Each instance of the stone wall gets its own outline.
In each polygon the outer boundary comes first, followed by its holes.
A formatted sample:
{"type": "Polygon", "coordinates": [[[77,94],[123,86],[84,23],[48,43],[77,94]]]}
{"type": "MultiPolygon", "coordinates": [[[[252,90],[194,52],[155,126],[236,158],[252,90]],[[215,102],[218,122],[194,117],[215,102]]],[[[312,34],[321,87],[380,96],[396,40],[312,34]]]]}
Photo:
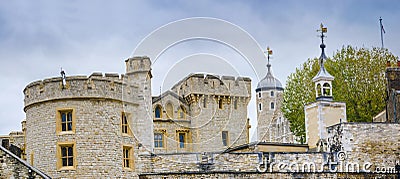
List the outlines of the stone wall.
{"type": "Polygon", "coordinates": [[[0,178],[19,178],[17,179],[24,178],[49,178],[49,177],[35,168],[29,165],[24,161],[19,158],[1,146],[0,147],[0,178]]]}
{"type": "Polygon", "coordinates": [[[25,101],[26,123],[27,128],[26,135],[26,146],[27,161],[32,162],[33,165],[47,173],[51,176],[56,178],[63,177],[102,177],[106,176],[121,177],[131,177],[136,175],[133,169],[127,172],[123,167],[123,162],[122,149],[124,145],[132,146],[133,150],[136,148],[137,144],[134,133],[126,134],[122,134],[121,129],[121,120],[122,112],[129,114],[128,118],[130,129],[134,128],[132,121],[142,117],[133,115],[139,112],[138,105],[135,101],[141,100],[139,94],[140,90],[138,86],[124,85],[123,80],[116,75],[103,75],[99,73],[95,73],[88,77],[67,77],[65,86],[63,87],[61,78],[54,78],[32,83],[27,86],[24,91],[25,95],[25,101]],[[75,165],[73,169],[62,169],[58,167],[57,150],[57,144],[66,142],[74,144],[75,150],[74,161],[75,165]],[[75,131],[63,133],[57,132],[57,115],[60,109],[72,109],[74,114],[75,131]],[[124,94],[132,96],[132,98],[125,97],[124,94]]]}
{"type": "Polygon", "coordinates": [[[369,168],[372,172],[384,168],[392,171],[396,164],[400,164],[400,124],[396,123],[342,123],[328,127],[328,141],[329,147],[332,152],[343,153],[344,161],[359,164],[359,166],[372,164],[369,168]]]}

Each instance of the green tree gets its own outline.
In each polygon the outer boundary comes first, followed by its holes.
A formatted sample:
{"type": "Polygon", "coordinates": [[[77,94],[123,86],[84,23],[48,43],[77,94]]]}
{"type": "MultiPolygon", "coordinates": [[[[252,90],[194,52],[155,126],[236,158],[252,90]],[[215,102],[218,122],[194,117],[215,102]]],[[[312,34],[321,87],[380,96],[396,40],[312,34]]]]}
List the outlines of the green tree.
{"type": "MultiPolygon", "coordinates": [[[[386,86],[385,71],[387,61],[393,63],[397,61],[398,57],[389,52],[387,49],[375,48],[371,50],[364,48],[356,48],[349,46],[335,52],[332,58],[328,58],[325,63],[325,67],[329,73],[335,77],[333,84],[333,96],[335,101],[341,101],[346,103],[347,111],[347,120],[350,122],[371,122],[373,117],[385,109],[386,86]]],[[[291,123],[291,129],[298,138],[299,136],[300,142],[305,142],[304,107],[307,104],[315,101],[315,93],[314,84],[312,80],[319,70],[318,58],[308,59],[304,64],[288,77],[284,94],[284,101],[282,107],[284,115],[291,123]]]]}

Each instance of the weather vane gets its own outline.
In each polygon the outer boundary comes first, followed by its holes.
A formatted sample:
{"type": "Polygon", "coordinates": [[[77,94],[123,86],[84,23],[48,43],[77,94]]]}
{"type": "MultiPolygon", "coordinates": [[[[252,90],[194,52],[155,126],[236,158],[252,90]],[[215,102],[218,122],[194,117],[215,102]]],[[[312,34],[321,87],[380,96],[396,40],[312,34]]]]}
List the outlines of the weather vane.
{"type": "Polygon", "coordinates": [[[323,45],[324,41],[324,37],[328,37],[323,33],[327,33],[327,27],[324,27],[322,23],[320,25],[320,29],[316,31],[318,32],[321,32],[321,35],[318,37],[321,37],[322,43],[323,45]]]}
{"type": "Polygon", "coordinates": [[[270,59],[270,55],[274,54],[273,53],[272,51],[268,46],[265,52],[264,50],[265,55],[266,53],[267,55],[268,64],[269,66],[270,59]]]}

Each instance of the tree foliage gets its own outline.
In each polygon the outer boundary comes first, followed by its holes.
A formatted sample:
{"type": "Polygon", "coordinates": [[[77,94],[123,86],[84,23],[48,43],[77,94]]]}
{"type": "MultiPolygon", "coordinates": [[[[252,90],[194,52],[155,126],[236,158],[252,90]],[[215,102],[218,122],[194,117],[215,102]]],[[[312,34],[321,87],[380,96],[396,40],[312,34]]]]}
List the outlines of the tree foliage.
{"type": "MultiPolygon", "coordinates": [[[[370,50],[366,48],[356,48],[349,46],[335,52],[332,58],[328,58],[325,63],[325,67],[329,73],[335,77],[333,84],[333,93],[334,101],[346,102],[347,114],[347,120],[350,122],[371,122],[373,117],[385,109],[386,86],[385,71],[387,60],[393,63],[399,59],[386,49],[376,48],[370,50]]],[[[284,94],[284,101],[282,107],[284,115],[291,123],[291,129],[298,138],[299,136],[300,142],[304,142],[305,136],[305,123],[304,106],[307,104],[315,101],[315,93],[314,84],[312,80],[319,70],[318,58],[308,59],[304,64],[288,77],[284,94]]]]}

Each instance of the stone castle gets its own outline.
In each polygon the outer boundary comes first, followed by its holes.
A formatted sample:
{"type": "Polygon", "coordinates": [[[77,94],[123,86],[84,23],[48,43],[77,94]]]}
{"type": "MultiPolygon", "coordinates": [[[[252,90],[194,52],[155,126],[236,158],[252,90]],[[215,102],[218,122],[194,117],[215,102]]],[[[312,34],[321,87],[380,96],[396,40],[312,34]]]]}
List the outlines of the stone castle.
{"type": "MultiPolygon", "coordinates": [[[[89,76],[79,76],[57,77],[36,81],[28,84],[24,90],[26,119],[22,123],[22,131],[0,137],[2,141],[0,156],[1,161],[0,172],[2,178],[27,178],[31,177],[44,178],[216,178],[336,178],[395,177],[396,168],[400,159],[400,128],[398,117],[399,95],[388,99],[388,118],[380,117],[381,122],[365,123],[348,123],[346,117],[346,104],[334,101],[332,94],[334,77],[324,68],[325,52],[325,45],[321,43],[320,70],[313,80],[315,84],[316,101],[305,106],[306,144],[297,144],[290,130],[289,123],[280,109],[284,89],[278,79],[273,76],[269,61],[267,74],[258,84],[255,90],[257,109],[257,126],[258,141],[249,142],[249,132],[250,126],[247,111],[251,95],[251,79],[246,77],[219,76],[208,74],[191,74],[177,83],[169,90],[157,96],[151,95],[151,60],[147,57],[132,57],[125,60],[126,74],[94,73],[89,76]]],[[[388,82],[388,91],[400,91],[400,66],[387,68],[388,82]]]]}

